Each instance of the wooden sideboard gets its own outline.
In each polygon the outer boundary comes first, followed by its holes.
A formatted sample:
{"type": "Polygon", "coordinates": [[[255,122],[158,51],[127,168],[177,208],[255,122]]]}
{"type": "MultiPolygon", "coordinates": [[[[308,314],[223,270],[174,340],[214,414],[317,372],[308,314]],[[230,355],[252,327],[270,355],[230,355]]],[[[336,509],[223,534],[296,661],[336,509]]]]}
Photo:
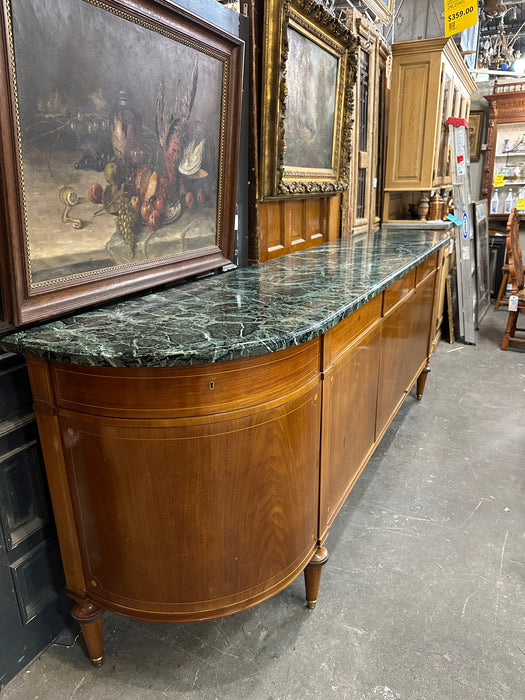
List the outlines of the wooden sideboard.
{"type": "Polygon", "coordinates": [[[92,367],[28,357],[28,366],[69,594],[75,601],[73,616],[80,622],[90,658],[96,666],[103,660],[102,615],[104,609],[142,620],[189,621],[224,616],[259,603],[285,587],[304,569],[308,606],[315,607],[329,528],[359,475],[412,386],[417,382],[418,399],[422,396],[431,350],[436,280],[443,247],[319,337],[267,355],[203,365],[171,367],[92,367]]]}

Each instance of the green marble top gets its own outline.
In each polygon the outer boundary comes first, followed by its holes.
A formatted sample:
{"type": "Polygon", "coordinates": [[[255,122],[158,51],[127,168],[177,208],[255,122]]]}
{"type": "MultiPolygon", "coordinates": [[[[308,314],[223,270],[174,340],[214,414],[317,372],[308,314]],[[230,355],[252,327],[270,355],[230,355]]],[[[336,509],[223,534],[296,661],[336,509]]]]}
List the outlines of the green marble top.
{"type": "Polygon", "coordinates": [[[106,305],[5,336],[0,341],[3,349],[46,359],[85,365],[125,367],[158,367],[210,363],[254,356],[284,349],[317,337],[357,309],[448,242],[448,235],[441,231],[407,229],[403,231],[377,231],[324,244],[256,265],[106,305]]]}

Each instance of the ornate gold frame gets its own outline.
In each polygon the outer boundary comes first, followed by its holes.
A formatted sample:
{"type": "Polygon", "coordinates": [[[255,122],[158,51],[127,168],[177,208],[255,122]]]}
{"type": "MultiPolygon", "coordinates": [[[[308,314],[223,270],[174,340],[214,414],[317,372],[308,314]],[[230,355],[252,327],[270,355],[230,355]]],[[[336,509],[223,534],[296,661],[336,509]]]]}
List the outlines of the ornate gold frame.
{"type": "Polygon", "coordinates": [[[393,0],[362,0],[371,10],[384,24],[388,24],[391,20],[392,16],[393,0]]]}
{"type": "Polygon", "coordinates": [[[481,149],[484,126],[485,113],[481,110],[470,111],[469,120],[469,132],[470,154],[470,161],[475,162],[479,161],[481,153],[481,149]]]}
{"type": "Polygon", "coordinates": [[[261,147],[260,156],[260,200],[296,196],[337,194],[348,187],[354,100],[353,89],[357,72],[357,40],[348,29],[315,0],[268,0],[265,4],[263,47],[261,147]],[[333,144],[332,151],[332,167],[325,169],[289,166],[284,164],[286,127],[287,67],[289,48],[287,31],[289,26],[298,31],[336,57],[338,62],[333,144]]]}

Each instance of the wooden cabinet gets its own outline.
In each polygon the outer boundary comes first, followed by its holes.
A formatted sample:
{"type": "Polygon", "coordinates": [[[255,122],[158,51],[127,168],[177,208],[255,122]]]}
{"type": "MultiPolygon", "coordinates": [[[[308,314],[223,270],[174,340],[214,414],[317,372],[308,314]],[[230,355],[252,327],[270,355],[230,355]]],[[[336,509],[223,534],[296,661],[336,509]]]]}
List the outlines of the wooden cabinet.
{"type": "Polygon", "coordinates": [[[315,607],[329,527],[400,405],[415,382],[422,393],[433,325],[433,303],[438,257],[436,252],[362,307],[313,340],[267,355],[197,366],[138,368],[88,367],[29,358],[28,364],[69,593],[76,602],[72,614],[81,624],[91,660],[98,665],[103,653],[101,614],[105,609],[139,619],[162,621],[192,621],[222,616],[250,607],[280,591],[304,569],[308,604],[315,607]]]}
{"type": "Polygon", "coordinates": [[[468,118],[470,109],[470,96],[475,89],[475,85],[452,39],[438,38],[422,41],[413,41],[393,44],[392,49],[393,60],[385,183],[385,196],[384,219],[388,221],[408,218],[400,202],[404,193],[422,193],[452,185],[448,127],[445,122],[450,116],[468,118]]]}
{"type": "Polygon", "coordinates": [[[319,371],[321,342],[319,338],[303,345],[257,358],[192,367],[143,369],[93,368],[32,360],[29,364],[44,454],[48,467],[60,541],[67,574],[68,593],[78,602],[88,598],[104,608],[142,619],[172,621],[191,621],[230,614],[260,602],[284,587],[304,569],[316,550],[318,506],[319,451],[321,392],[319,371]],[[48,412],[51,384],[56,398],[57,416],[48,412]]]}
{"type": "Polygon", "coordinates": [[[525,198],[525,81],[512,83],[495,83],[493,94],[484,96],[490,106],[487,140],[487,146],[482,181],[481,196],[488,199],[490,207],[489,220],[507,220],[511,208],[516,207],[518,198],[525,198]],[[498,187],[494,187],[494,179],[497,174],[501,182],[498,187]]]}

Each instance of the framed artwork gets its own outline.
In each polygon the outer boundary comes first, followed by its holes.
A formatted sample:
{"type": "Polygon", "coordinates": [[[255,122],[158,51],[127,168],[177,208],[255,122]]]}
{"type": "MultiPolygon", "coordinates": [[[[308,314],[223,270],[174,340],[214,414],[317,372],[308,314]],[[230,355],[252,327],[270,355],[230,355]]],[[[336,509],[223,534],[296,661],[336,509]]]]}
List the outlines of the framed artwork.
{"type": "Polygon", "coordinates": [[[5,320],[17,325],[38,320],[226,265],[233,257],[236,188],[244,42],[182,9],[160,0],[2,0],[1,33],[2,48],[0,112],[2,169],[0,258],[5,320]]]}
{"type": "Polygon", "coordinates": [[[471,162],[479,161],[481,150],[484,121],[484,111],[471,111],[469,117],[469,131],[470,153],[470,158],[471,162]]]}
{"type": "Polygon", "coordinates": [[[393,0],[363,0],[364,4],[368,6],[370,9],[376,16],[379,19],[385,24],[388,24],[391,20],[392,16],[393,0]]]}
{"type": "Polygon", "coordinates": [[[332,194],[342,191],[347,188],[350,156],[353,103],[353,87],[356,77],[356,62],[357,40],[348,29],[315,0],[267,0],[265,4],[263,50],[263,80],[260,163],[260,196],[262,200],[279,197],[332,194]]]}

